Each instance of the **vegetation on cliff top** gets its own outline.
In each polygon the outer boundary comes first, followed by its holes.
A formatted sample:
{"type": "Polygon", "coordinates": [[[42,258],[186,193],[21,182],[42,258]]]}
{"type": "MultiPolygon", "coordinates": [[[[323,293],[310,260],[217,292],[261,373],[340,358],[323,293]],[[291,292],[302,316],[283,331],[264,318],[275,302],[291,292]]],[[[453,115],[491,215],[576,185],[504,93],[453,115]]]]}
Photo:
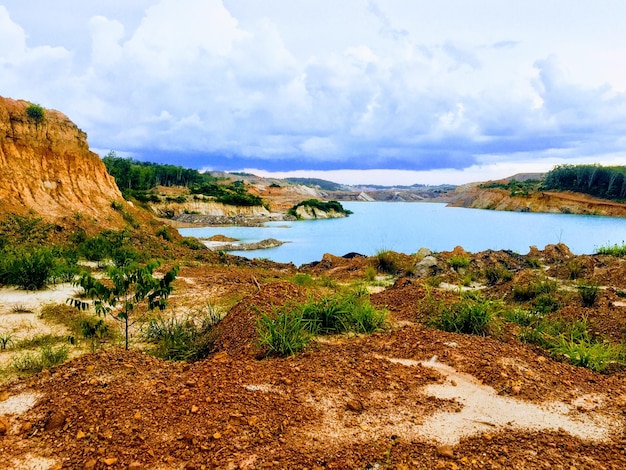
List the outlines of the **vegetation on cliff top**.
{"type": "Polygon", "coordinates": [[[288,210],[288,214],[293,216],[299,219],[299,215],[296,210],[300,207],[306,207],[325,212],[335,212],[346,215],[352,214],[352,211],[346,209],[337,201],[328,201],[324,202],[316,199],[311,199],[300,202],[288,210]]]}
{"type": "MultiPolygon", "coordinates": [[[[187,187],[192,194],[214,197],[216,201],[224,204],[240,206],[260,206],[264,204],[261,198],[248,192],[243,181],[235,181],[227,184],[219,183],[219,179],[208,173],[175,165],[144,162],[118,156],[112,151],[102,158],[108,172],[112,175],[125,198],[133,197],[141,202],[160,202],[161,200],[152,190],[158,186],[170,187],[175,186],[187,187]]],[[[183,196],[179,198],[175,198],[173,202],[185,202],[186,198],[183,196]]]]}
{"type": "Polygon", "coordinates": [[[551,170],[545,177],[542,185],[543,189],[566,190],[582,193],[601,198],[613,200],[622,200],[626,199],[626,166],[617,166],[605,167],[598,165],[560,165],[551,170]]]}

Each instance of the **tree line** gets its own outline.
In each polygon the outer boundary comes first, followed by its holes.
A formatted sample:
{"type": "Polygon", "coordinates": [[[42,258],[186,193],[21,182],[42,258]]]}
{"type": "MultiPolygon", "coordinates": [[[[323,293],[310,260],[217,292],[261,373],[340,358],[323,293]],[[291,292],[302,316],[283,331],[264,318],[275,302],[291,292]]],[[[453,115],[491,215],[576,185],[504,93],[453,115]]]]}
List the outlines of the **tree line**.
{"type": "Polygon", "coordinates": [[[600,165],[584,164],[582,165],[561,165],[557,166],[547,173],[542,184],[542,189],[549,190],[568,190],[588,194],[596,197],[613,200],[621,200],[626,199],[626,166],[618,166],[604,167],[600,165]]]}
{"type": "Polygon", "coordinates": [[[213,183],[218,179],[207,173],[202,173],[197,170],[169,164],[161,164],[149,162],[142,162],[119,156],[112,150],[102,159],[109,174],[113,176],[120,190],[133,190],[146,191],[158,186],[179,186],[190,187],[213,183]]]}

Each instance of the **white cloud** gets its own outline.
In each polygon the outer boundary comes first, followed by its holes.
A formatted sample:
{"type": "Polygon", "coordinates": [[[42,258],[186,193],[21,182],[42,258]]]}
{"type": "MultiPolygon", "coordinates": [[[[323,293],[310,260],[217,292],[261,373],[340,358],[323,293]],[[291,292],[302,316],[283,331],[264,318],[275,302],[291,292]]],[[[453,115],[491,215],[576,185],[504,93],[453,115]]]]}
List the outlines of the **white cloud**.
{"type": "Polygon", "coordinates": [[[64,14],[64,30],[43,18],[62,14],[47,1],[29,10],[15,0],[0,8],[0,88],[11,97],[33,100],[64,111],[88,132],[93,146],[150,155],[164,151],[208,154],[197,166],[234,167],[265,165],[269,168],[427,169],[472,170],[497,155],[499,165],[518,164],[520,158],[545,162],[560,158],[601,160],[621,152],[626,128],[626,75],[619,59],[625,52],[626,30],[617,19],[626,15],[626,4],[609,0],[605,9],[586,3],[529,1],[522,6],[493,1],[478,5],[459,0],[437,2],[330,0],[287,2],[279,0],[153,0],[80,3],[75,15],[64,14]],[[79,44],[89,44],[89,54],[83,56],[79,44]],[[20,13],[20,23],[10,17],[12,10],[20,13]]]}

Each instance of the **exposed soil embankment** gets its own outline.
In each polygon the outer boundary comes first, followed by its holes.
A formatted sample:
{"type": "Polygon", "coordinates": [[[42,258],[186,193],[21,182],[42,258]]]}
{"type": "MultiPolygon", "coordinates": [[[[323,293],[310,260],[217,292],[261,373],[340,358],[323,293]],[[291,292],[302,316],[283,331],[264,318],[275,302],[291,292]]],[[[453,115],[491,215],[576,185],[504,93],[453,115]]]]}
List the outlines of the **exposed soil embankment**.
{"type": "Polygon", "coordinates": [[[524,212],[567,213],[575,214],[626,217],[626,204],[596,198],[579,193],[542,191],[525,195],[519,195],[511,196],[510,191],[497,188],[482,189],[476,182],[458,187],[455,191],[445,195],[442,199],[448,202],[451,206],[484,209],[524,212]]]}
{"type": "Polygon", "coordinates": [[[43,117],[37,120],[27,114],[30,103],[0,97],[0,194],[0,213],[25,213],[33,211],[49,218],[56,218],[78,213],[90,215],[102,222],[111,219],[107,225],[113,225],[118,218],[111,206],[112,201],[122,202],[122,196],[113,179],[107,172],[99,156],[89,150],[85,133],[60,112],[53,110],[43,110],[43,117]]]}

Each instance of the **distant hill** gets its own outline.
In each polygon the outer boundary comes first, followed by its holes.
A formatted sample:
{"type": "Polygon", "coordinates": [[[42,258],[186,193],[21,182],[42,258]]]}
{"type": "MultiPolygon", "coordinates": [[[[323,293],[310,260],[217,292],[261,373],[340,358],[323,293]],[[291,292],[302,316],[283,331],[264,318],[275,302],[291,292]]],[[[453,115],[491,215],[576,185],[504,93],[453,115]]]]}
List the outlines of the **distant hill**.
{"type": "Polygon", "coordinates": [[[326,180],[317,178],[300,178],[294,177],[292,178],[286,178],[286,181],[296,184],[300,184],[302,185],[316,187],[323,190],[330,191],[339,191],[348,189],[346,186],[341,184],[326,180]]]}

